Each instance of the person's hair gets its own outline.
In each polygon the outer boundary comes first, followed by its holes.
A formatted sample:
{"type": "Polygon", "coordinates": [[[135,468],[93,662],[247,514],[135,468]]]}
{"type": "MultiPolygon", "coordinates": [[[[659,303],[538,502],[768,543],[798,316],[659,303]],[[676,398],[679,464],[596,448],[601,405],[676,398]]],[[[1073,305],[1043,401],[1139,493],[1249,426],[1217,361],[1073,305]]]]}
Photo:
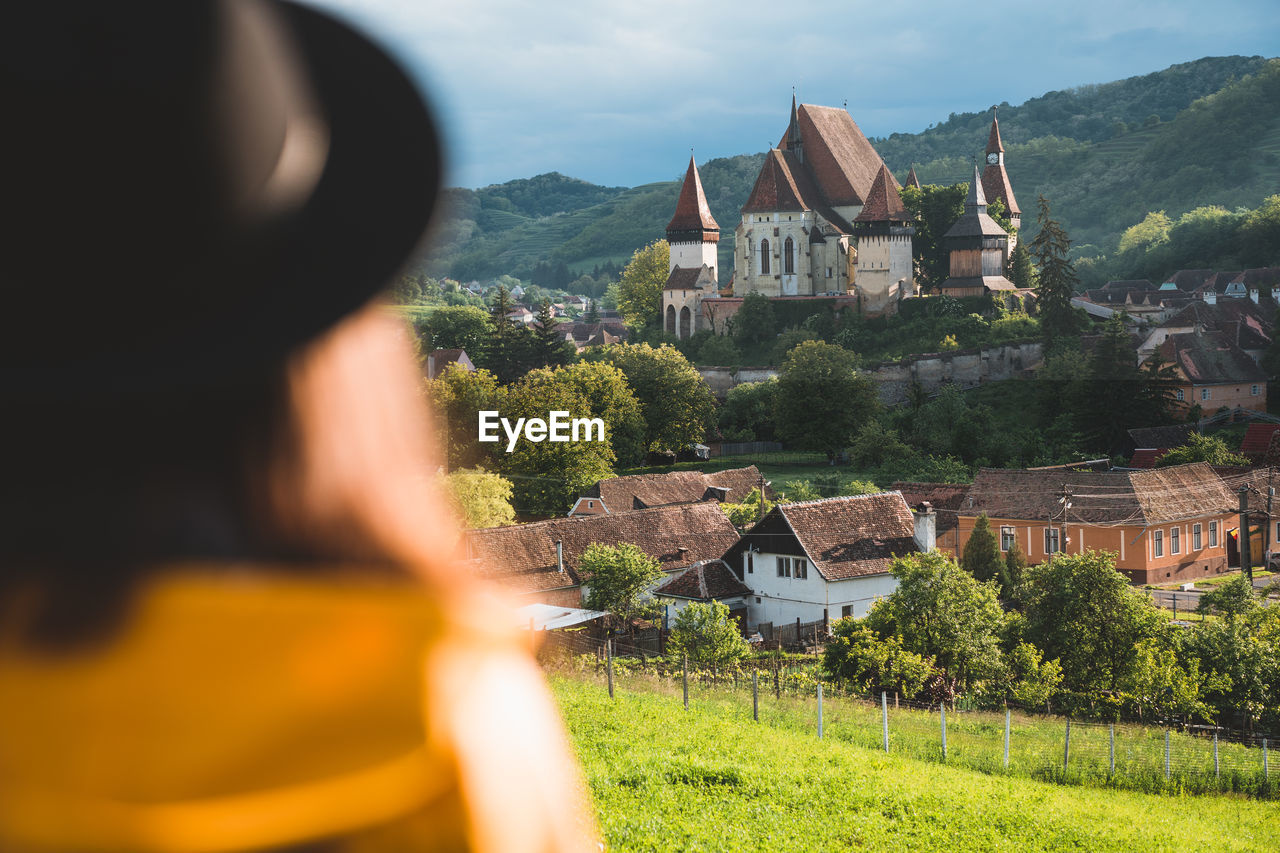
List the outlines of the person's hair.
{"type": "Polygon", "coordinates": [[[196,561],[214,566],[235,562],[309,571],[359,566],[367,570],[440,578],[455,544],[450,512],[432,487],[435,468],[428,413],[421,396],[421,380],[400,322],[376,305],[351,316],[277,366],[219,384],[128,398],[31,401],[8,413],[0,474],[0,614],[7,633],[50,646],[98,636],[119,622],[140,582],[152,573],[196,561]]]}

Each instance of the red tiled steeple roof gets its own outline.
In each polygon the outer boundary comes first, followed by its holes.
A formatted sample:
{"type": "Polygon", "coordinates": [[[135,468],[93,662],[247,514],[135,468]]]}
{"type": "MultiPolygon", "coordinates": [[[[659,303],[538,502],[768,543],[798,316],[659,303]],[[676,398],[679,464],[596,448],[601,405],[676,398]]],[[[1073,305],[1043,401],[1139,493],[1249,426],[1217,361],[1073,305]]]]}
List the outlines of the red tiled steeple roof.
{"type": "MultiPolygon", "coordinates": [[[[1021,211],[1017,203],[1003,162],[987,165],[982,175],[982,186],[989,203],[997,198],[1002,202],[1010,215],[1020,216],[1021,211]]],[[[994,115],[986,150],[987,154],[1004,152],[997,118],[994,115]]]]}
{"type": "Polygon", "coordinates": [[[1003,146],[998,123],[998,119],[994,114],[986,150],[986,153],[1003,153],[1005,150],[1003,146]]]}
{"type": "Polygon", "coordinates": [[[886,166],[882,164],[869,193],[866,203],[859,215],[855,218],[855,222],[891,221],[904,222],[911,218],[907,213],[898,191],[894,186],[892,176],[886,166]]]}
{"type": "Polygon", "coordinates": [[[701,240],[705,242],[717,242],[719,238],[719,226],[710,211],[692,154],[677,203],[675,213],[666,228],[669,240],[701,240]]]}
{"type": "Polygon", "coordinates": [[[913,164],[907,178],[906,185],[918,189],[923,188],[917,174],[913,164]]]}

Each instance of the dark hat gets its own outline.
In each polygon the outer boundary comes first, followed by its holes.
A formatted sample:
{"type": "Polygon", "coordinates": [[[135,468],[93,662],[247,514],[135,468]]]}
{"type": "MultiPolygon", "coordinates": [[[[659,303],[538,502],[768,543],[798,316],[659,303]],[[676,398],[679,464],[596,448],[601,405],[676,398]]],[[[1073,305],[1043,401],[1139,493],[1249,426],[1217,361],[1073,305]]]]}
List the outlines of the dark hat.
{"type": "Polygon", "coordinates": [[[0,45],[0,295],[0,394],[52,394],[159,390],[212,381],[263,368],[366,303],[404,263],[422,238],[438,190],[441,168],[436,132],[420,93],[384,51],[328,14],[290,3],[259,0],[112,1],[29,3],[6,13],[0,45]]]}

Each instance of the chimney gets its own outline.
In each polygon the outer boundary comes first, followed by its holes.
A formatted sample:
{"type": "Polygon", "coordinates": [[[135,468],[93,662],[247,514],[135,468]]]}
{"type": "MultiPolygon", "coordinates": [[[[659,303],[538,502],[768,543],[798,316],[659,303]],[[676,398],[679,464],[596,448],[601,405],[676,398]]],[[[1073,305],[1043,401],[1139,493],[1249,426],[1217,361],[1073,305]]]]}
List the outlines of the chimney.
{"type": "Polygon", "coordinates": [[[678,548],[678,564],[682,566],[687,565],[688,554],[689,550],[687,547],[682,546],[678,548]]]}
{"type": "Polygon", "coordinates": [[[1273,285],[1270,290],[1270,294],[1273,301],[1280,303],[1280,285],[1273,285]]]}
{"type": "Polygon", "coordinates": [[[1259,303],[1260,292],[1260,288],[1249,288],[1248,293],[1250,298],[1255,304],[1259,303]]]}
{"type": "Polygon", "coordinates": [[[921,550],[927,552],[936,549],[936,515],[930,503],[926,501],[921,503],[917,511],[914,515],[914,541],[921,550]]]}
{"type": "Polygon", "coordinates": [[[555,543],[558,571],[562,575],[565,571],[563,555],[563,545],[562,540],[557,539],[555,543]]]}
{"type": "Polygon", "coordinates": [[[1204,302],[1208,305],[1216,305],[1217,299],[1217,291],[1211,288],[1204,291],[1204,302]]]}

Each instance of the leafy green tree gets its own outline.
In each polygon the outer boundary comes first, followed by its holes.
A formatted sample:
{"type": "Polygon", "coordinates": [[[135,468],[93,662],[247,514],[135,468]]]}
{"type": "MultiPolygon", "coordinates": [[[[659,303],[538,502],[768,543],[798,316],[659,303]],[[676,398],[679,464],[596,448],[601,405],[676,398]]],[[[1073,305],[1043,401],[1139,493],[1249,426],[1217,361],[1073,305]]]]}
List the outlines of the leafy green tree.
{"type": "Polygon", "coordinates": [[[666,345],[654,348],[646,344],[623,344],[600,348],[589,359],[604,361],[620,369],[640,403],[646,426],[645,435],[646,449],[653,451],[678,451],[703,440],[714,420],[714,397],[699,373],[676,348],[666,345]]]}
{"type": "MultiPolygon", "coordinates": [[[[495,453],[501,472],[514,482],[514,508],[522,515],[559,516],[567,512],[577,496],[594,483],[613,476],[613,467],[616,457],[606,434],[606,441],[534,441],[522,436],[508,454],[504,436],[500,439],[501,449],[495,453]]],[[[551,411],[567,411],[574,417],[590,410],[590,402],[573,384],[556,377],[552,371],[536,370],[502,390],[500,413],[514,425],[521,418],[547,418],[551,411]]]]}
{"type": "Polygon", "coordinates": [[[751,526],[771,510],[775,504],[765,496],[761,505],[762,497],[759,489],[753,489],[744,496],[742,501],[735,503],[721,503],[721,509],[738,530],[743,530],[751,526]]]}
{"type": "Polygon", "coordinates": [[[1026,709],[1045,707],[1062,684],[1062,666],[1055,660],[1044,661],[1040,651],[1031,643],[1019,642],[1004,658],[1005,667],[1001,685],[1005,701],[1026,709]]]}
{"type": "Polygon", "coordinates": [[[670,255],[668,242],[663,238],[635,251],[631,260],[623,271],[618,287],[617,306],[626,322],[637,327],[659,322],[661,318],[663,288],[670,273],[670,255]]]}
{"type": "Polygon", "coordinates": [[[863,424],[876,415],[880,405],[875,386],[856,370],[857,357],[837,346],[818,341],[807,341],[796,347],[788,356],[782,367],[777,386],[775,419],[780,437],[795,448],[823,451],[831,459],[851,442],[863,424]]]}
{"type": "Polygon", "coordinates": [[[912,239],[913,257],[919,283],[927,287],[937,287],[948,277],[950,261],[949,250],[942,238],[963,212],[968,189],[967,182],[949,186],[927,185],[920,188],[905,187],[900,191],[904,205],[912,215],[916,232],[912,239]]]}
{"type": "Polygon", "coordinates": [[[879,419],[870,419],[860,427],[849,448],[850,464],[860,470],[871,470],[891,460],[901,459],[914,453],[902,440],[896,430],[885,426],[879,419]]]}
{"type": "Polygon", "coordinates": [[[1020,593],[1023,600],[1027,637],[1049,658],[1061,661],[1065,687],[1078,691],[1118,690],[1137,662],[1136,649],[1141,642],[1159,636],[1164,622],[1149,599],[1131,587],[1126,577],[1115,569],[1115,553],[1090,550],[1078,555],[1057,555],[1044,563],[1028,569],[1020,593]]]}
{"type": "Polygon", "coordinates": [[[1002,666],[1000,637],[1005,617],[997,598],[994,584],[979,582],[939,550],[894,559],[889,570],[899,583],[895,591],[872,606],[865,621],[868,626],[882,636],[897,636],[905,649],[933,660],[941,682],[934,698],[953,700],[957,693],[969,690],[981,682],[1000,676],[1002,666]]]}
{"type": "Polygon", "coordinates": [[[1223,583],[1217,585],[1211,590],[1201,595],[1197,607],[1197,612],[1204,614],[1217,614],[1229,621],[1248,616],[1257,610],[1262,606],[1258,596],[1252,585],[1251,580],[1241,574],[1223,583]]]}
{"type": "Polygon", "coordinates": [[[1247,215],[1239,230],[1243,264],[1250,267],[1274,266],[1280,263],[1280,195],[1271,195],[1265,199],[1261,205],[1247,215]]]}
{"type": "Polygon", "coordinates": [[[690,602],[678,612],[672,623],[667,646],[667,654],[678,659],[686,655],[690,661],[703,666],[722,667],[735,665],[750,653],[750,647],[739,631],[737,623],[731,616],[727,605],[718,601],[704,602],[690,602]]]}
{"type": "Polygon", "coordinates": [[[588,412],[574,414],[600,418],[605,422],[607,437],[620,467],[633,467],[643,463],[646,451],[645,440],[646,427],[640,402],[632,391],[623,372],[611,364],[600,362],[580,362],[555,371],[555,378],[572,386],[589,404],[588,412]]]}
{"type": "Polygon", "coordinates": [[[983,513],[978,518],[962,552],[961,567],[976,579],[985,582],[994,581],[1001,582],[1001,588],[1007,587],[1007,583],[1002,582],[1004,563],[987,515],[983,513]]]}
{"type": "Polygon", "coordinates": [[[490,334],[490,317],[483,309],[473,306],[461,306],[443,306],[433,311],[419,327],[419,334],[426,339],[426,349],[464,349],[474,362],[481,357],[483,348],[490,334]]]}
{"type": "Polygon", "coordinates": [[[1200,719],[1212,722],[1217,714],[1204,698],[1206,692],[1222,688],[1228,680],[1217,674],[1202,675],[1200,663],[1196,658],[1181,658],[1166,637],[1153,637],[1141,641],[1135,649],[1134,663],[1121,683],[1122,692],[1129,697],[1140,720],[1151,714],[1157,719],[1200,719]]]}
{"type": "Polygon", "coordinates": [[[1026,556],[1015,538],[1011,546],[1005,555],[1005,569],[1001,580],[1007,584],[1002,590],[1002,598],[1009,598],[1022,582],[1027,563],[1026,556]]]}
{"type": "Polygon", "coordinates": [[[740,363],[741,355],[733,339],[726,336],[716,335],[711,335],[703,343],[698,352],[698,361],[703,364],[721,366],[734,366],[740,363]]]}
{"type": "Polygon", "coordinates": [[[1144,252],[1168,242],[1172,222],[1164,210],[1148,213],[1143,221],[1125,230],[1119,242],[1118,250],[1121,254],[1135,251],[1144,252]]]}
{"type": "Polygon", "coordinates": [[[1251,463],[1247,458],[1230,450],[1224,440],[1218,436],[1210,436],[1193,432],[1188,438],[1187,444],[1171,449],[1156,462],[1157,467],[1161,467],[1199,462],[1205,462],[1212,465],[1233,466],[1247,466],[1251,463]]]}
{"type": "Polygon", "coordinates": [[[443,425],[444,445],[450,470],[496,464],[494,457],[494,445],[479,443],[478,438],[479,412],[483,410],[498,411],[502,397],[502,390],[493,374],[483,369],[468,371],[456,363],[450,363],[442,374],[427,384],[428,394],[443,425]]]}
{"type": "Polygon", "coordinates": [[[836,621],[832,627],[832,638],[825,648],[823,656],[823,668],[832,679],[848,684],[858,691],[871,693],[890,692],[905,699],[912,699],[922,690],[933,671],[931,658],[906,650],[897,636],[882,638],[862,621],[849,618],[836,621]]]}
{"type": "MultiPolygon", "coordinates": [[[[770,364],[782,364],[790,352],[803,342],[820,340],[818,334],[810,329],[793,327],[785,330],[778,335],[771,351],[770,364]]],[[[853,356],[855,364],[860,363],[855,353],[850,352],[853,356]]]]}
{"type": "Polygon", "coordinates": [[[718,424],[724,440],[732,442],[768,441],[774,440],[776,429],[774,421],[777,380],[771,378],[765,381],[741,384],[730,389],[718,413],[718,424]]]}
{"type": "Polygon", "coordinates": [[[733,336],[747,345],[757,345],[773,339],[777,333],[777,325],[771,300],[757,291],[751,291],[744,296],[742,304],[732,319],[733,336]]]}
{"type": "Polygon", "coordinates": [[[468,528],[477,529],[515,524],[515,513],[511,503],[513,488],[511,481],[482,468],[456,470],[441,478],[446,492],[462,520],[468,528]]]}
{"type": "Polygon", "coordinates": [[[1125,317],[1123,313],[1111,316],[1104,325],[1103,333],[1088,361],[1084,377],[1073,387],[1072,396],[1077,428],[1089,446],[1112,454],[1121,452],[1127,445],[1129,428],[1158,425],[1167,422],[1167,390],[1172,381],[1171,368],[1157,361],[1145,369],[1138,367],[1134,344],[1125,325],[1125,317]]]}
{"type": "Polygon", "coordinates": [[[1221,680],[1205,688],[1205,701],[1214,708],[1217,719],[1227,724],[1251,728],[1258,725],[1273,730],[1280,725],[1280,605],[1259,603],[1259,606],[1230,619],[1206,619],[1189,631],[1182,651],[1184,655],[1199,662],[1202,671],[1222,676],[1221,680]]]}
{"type": "Polygon", "coordinates": [[[1058,222],[1051,218],[1049,202],[1043,196],[1039,196],[1038,232],[1031,244],[1030,250],[1038,269],[1037,293],[1042,332],[1048,342],[1075,335],[1080,328],[1077,313],[1071,304],[1077,277],[1069,257],[1071,241],[1066,232],[1058,222]]]}
{"type": "Polygon", "coordinates": [[[1011,255],[1009,263],[1009,272],[1008,276],[1011,282],[1021,289],[1033,289],[1037,287],[1038,281],[1035,269],[1033,265],[1031,256],[1025,243],[1020,240],[1016,245],[1011,255]]]}
{"type": "Polygon", "coordinates": [[[596,543],[590,545],[579,559],[578,567],[587,585],[585,604],[590,609],[609,612],[628,625],[634,620],[651,618],[660,610],[660,605],[648,596],[648,590],[662,575],[659,562],[634,545],[625,542],[615,547],[596,543]]]}
{"type": "Polygon", "coordinates": [[[498,287],[490,313],[490,334],[481,362],[477,364],[490,370],[503,385],[508,384],[523,375],[530,367],[531,334],[528,329],[509,318],[508,314],[516,307],[506,287],[498,287]]]}

